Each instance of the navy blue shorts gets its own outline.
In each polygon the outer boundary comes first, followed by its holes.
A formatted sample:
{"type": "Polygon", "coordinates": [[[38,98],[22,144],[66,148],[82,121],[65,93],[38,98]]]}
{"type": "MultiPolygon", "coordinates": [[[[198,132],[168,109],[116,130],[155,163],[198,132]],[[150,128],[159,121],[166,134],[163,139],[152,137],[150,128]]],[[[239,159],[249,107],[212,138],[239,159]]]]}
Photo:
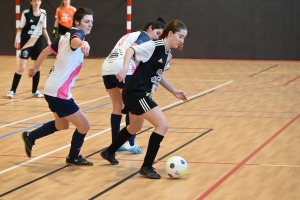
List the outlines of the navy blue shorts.
{"type": "Polygon", "coordinates": [[[104,75],[106,76],[102,76],[104,84],[106,89],[111,89],[117,87],[121,89],[123,89],[125,86],[126,81],[127,82],[128,82],[132,75],[126,75],[125,79],[125,83],[122,83],[124,82],[119,82],[117,78],[116,79],[116,75],[104,75]]]}
{"type": "Polygon", "coordinates": [[[79,109],[78,105],[76,104],[72,98],[67,100],[62,99],[55,97],[49,96],[44,94],[44,97],[48,103],[48,105],[51,111],[57,113],[57,115],[61,118],[71,115],[77,112],[79,109]]]}

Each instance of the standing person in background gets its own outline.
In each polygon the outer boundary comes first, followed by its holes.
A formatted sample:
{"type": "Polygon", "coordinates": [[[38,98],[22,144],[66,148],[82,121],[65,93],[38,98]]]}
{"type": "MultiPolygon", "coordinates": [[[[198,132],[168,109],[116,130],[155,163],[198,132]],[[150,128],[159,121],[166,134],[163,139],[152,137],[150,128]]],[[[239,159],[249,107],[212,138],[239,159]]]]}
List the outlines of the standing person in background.
{"type": "Polygon", "coordinates": [[[53,36],[54,38],[58,38],[62,35],[63,35],[67,32],[69,32],[72,27],[73,20],[73,16],[76,10],[76,8],[70,5],[71,1],[69,0],[62,0],[62,1],[61,5],[57,8],[55,16],[56,19],[55,20],[53,31],[53,36]]]}
{"type": "Polygon", "coordinates": [[[162,141],[168,129],[168,122],[162,111],[153,99],[151,95],[156,92],[158,86],[160,83],[163,87],[177,98],[184,101],[188,100],[184,91],[175,89],[167,80],[163,75],[165,70],[169,69],[169,63],[172,57],[171,48],[181,50],[187,33],[187,28],[180,20],[173,20],[165,27],[158,40],[145,42],[145,43],[128,48],[125,54],[124,59],[123,67],[116,76],[118,80],[124,82],[130,63],[132,57],[141,62],[138,67],[123,89],[122,98],[125,106],[121,113],[130,114],[130,124],[121,130],[117,138],[113,141],[109,147],[100,153],[100,156],[104,159],[108,161],[113,165],[119,164],[119,161],[115,159],[115,153],[125,141],[142,128],[145,119],[155,127],[149,139],[147,151],[142,165],[139,172],[142,176],[153,179],[160,179],[161,177],[152,166],[159,149],[162,141]]]}
{"type": "MultiPolygon", "coordinates": [[[[42,41],[43,35],[47,41],[47,45],[52,45],[48,34],[46,28],[47,23],[46,12],[44,9],[40,9],[41,0],[30,0],[31,8],[23,11],[21,17],[20,26],[16,34],[14,46],[17,48],[21,47],[19,67],[18,66],[14,75],[12,85],[10,90],[7,94],[8,99],[14,97],[21,78],[22,74],[26,67],[27,61],[30,56],[32,60],[36,61],[43,48],[42,45],[42,41]],[[18,42],[20,37],[20,43],[18,42]]],[[[43,97],[43,95],[38,90],[37,91],[40,77],[40,66],[38,66],[36,75],[32,77],[32,97],[43,97]]]]}
{"type": "Polygon", "coordinates": [[[55,62],[47,77],[44,88],[45,98],[48,104],[49,108],[53,113],[55,120],[47,122],[40,127],[30,132],[26,131],[21,134],[25,147],[25,152],[30,159],[32,152],[32,147],[35,143],[36,140],[54,133],[61,130],[65,130],[69,128],[69,124],[72,123],[76,128],[73,134],[69,154],[66,159],[66,165],[83,165],[92,166],[93,163],[85,159],[79,154],[86,135],[90,128],[88,120],[73,99],[70,88],[72,88],[81,69],[84,57],[89,55],[90,47],[89,42],[84,41],[85,35],[90,34],[93,24],[93,13],[90,9],[84,8],[78,8],[73,17],[73,24],[74,28],[52,44],[52,45],[44,49],[38,58],[36,63],[28,72],[29,77],[34,76],[37,71],[39,65],[45,60],[47,56],[53,53],[57,55],[55,62]]]}
{"type": "MultiPolygon", "coordinates": [[[[164,27],[166,23],[162,17],[159,17],[155,20],[151,20],[145,24],[141,31],[134,32],[127,34],[121,38],[119,40],[110,54],[105,60],[102,66],[102,75],[104,84],[107,91],[112,101],[113,107],[112,113],[110,119],[111,125],[112,139],[113,142],[119,133],[122,116],[121,110],[123,109],[124,105],[122,99],[122,91],[125,85],[124,83],[117,80],[116,75],[122,68],[124,60],[125,51],[132,46],[139,45],[150,40],[154,40],[158,38],[162,32],[164,27]]],[[[122,145],[119,149],[119,151],[126,151],[132,152],[136,154],[142,154],[143,152],[138,147],[134,141],[136,134],[131,136],[128,141],[130,145],[122,145]]],[[[138,63],[131,59],[129,64],[129,68],[126,75],[125,82],[126,83],[132,75],[137,67],[138,63]]],[[[129,115],[126,115],[126,125],[130,124],[129,123],[129,115]]]]}

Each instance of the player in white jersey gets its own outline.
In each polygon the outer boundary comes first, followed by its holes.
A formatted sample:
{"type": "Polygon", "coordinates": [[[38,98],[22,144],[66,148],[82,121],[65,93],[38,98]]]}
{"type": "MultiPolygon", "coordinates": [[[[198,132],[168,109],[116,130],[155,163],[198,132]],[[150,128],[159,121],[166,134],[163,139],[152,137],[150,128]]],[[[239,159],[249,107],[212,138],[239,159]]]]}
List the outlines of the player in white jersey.
{"type": "Polygon", "coordinates": [[[91,127],[86,117],[72,98],[72,95],[70,89],[74,84],[82,66],[84,56],[88,56],[90,48],[88,42],[84,41],[85,35],[90,34],[93,24],[93,13],[90,9],[84,8],[78,8],[73,17],[73,29],[50,46],[43,50],[33,67],[29,69],[28,74],[30,78],[35,74],[40,64],[44,61],[46,57],[52,53],[57,54],[57,58],[54,65],[50,71],[45,84],[45,98],[48,103],[50,110],[53,112],[55,120],[49,122],[44,124],[40,127],[30,132],[23,132],[22,136],[25,146],[25,151],[28,157],[31,158],[32,147],[37,139],[51,134],[57,131],[68,129],[70,121],[76,128],[76,129],[73,135],[69,154],[66,159],[66,163],[69,165],[93,165],[93,163],[85,159],[79,154],[84,141],[85,136],[91,127]]]}
{"type": "MultiPolygon", "coordinates": [[[[111,126],[112,138],[113,142],[119,133],[122,116],[121,110],[124,107],[121,94],[125,84],[117,80],[115,76],[122,68],[124,60],[125,51],[132,46],[139,45],[150,40],[157,39],[162,32],[165,25],[165,21],[162,17],[158,17],[156,20],[151,20],[145,24],[141,31],[134,32],[124,35],[116,44],[114,48],[109,55],[105,60],[102,66],[102,75],[104,84],[107,91],[112,101],[113,107],[112,113],[110,118],[111,126]]],[[[127,145],[122,145],[119,149],[119,151],[128,151],[137,154],[143,154],[142,150],[139,149],[134,140],[136,135],[133,135],[128,141],[127,145]]],[[[132,59],[131,58],[125,82],[127,82],[139,64],[132,59]]],[[[130,116],[126,115],[126,124],[129,125],[129,117],[130,116]]]]}
{"type": "Polygon", "coordinates": [[[142,165],[139,172],[142,176],[153,179],[160,179],[161,177],[154,169],[152,166],[153,164],[161,143],[168,129],[168,122],[165,116],[154,100],[152,99],[151,94],[156,92],[157,86],[160,84],[177,98],[181,100],[187,100],[186,94],[184,91],[175,89],[163,76],[163,72],[169,68],[169,63],[172,56],[170,48],[178,48],[182,49],[182,45],[187,34],[187,28],[180,20],[173,20],[165,27],[161,36],[155,41],[149,41],[140,45],[131,47],[126,51],[122,70],[116,75],[118,80],[124,82],[130,61],[133,55],[140,62],[139,66],[125,86],[122,95],[125,106],[121,113],[130,113],[130,124],[122,129],[113,143],[106,149],[100,153],[101,157],[105,159],[115,166],[119,163],[115,158],[115,153],[122,144],[135,133],[141,130],[145,118],[154,126],[154,130],[150,137],[146,154],[142,165]]]}
{"type": "MultiPolygon", "coordinates": [[[[46,12],[44,9],[40,9],[41,0],[30,0],[31,8],[23,11],[21,17],[20,25],[16,34],[15,41],[15,48],[21,48],[20,57],[20,61],[13,78],[12,85],[10,90],[7,94],[7,98],[12,98],[14,97],[21,78],[22,74],[26,67],[27,62],[30,57],[35,62],[42,50],[42,41],[43,35],[47,41],[50,46],[51,42],[46,29],[47,20],[46,16],[46,12]],[[20,37],[20,42],[18,41],[20,37]]],[[[38,90],[38,86],[40,77],[40,67],[35,75],[32,79],[32,97],[44,97],[38,90]]]]}

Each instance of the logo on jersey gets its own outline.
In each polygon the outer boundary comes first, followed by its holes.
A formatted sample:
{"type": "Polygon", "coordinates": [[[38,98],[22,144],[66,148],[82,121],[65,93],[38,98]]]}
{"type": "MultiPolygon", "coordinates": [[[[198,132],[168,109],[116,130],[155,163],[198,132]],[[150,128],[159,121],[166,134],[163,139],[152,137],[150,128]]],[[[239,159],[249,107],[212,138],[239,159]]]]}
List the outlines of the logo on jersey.
{"type": "Polygon", "coordinates": [[[33,25],[31,25],[31,30],[28,31],[28,34],[31,35],[42,35],[42,31],[41,31],[39,26],[33,25]]]}
{"type": "Polygon", "coordinates": [[[163,62],[162,58],[158,60],[159,63],[163,63],[163,62]]]}
{"type": "Polygon", "coordinates": [[[22,57],[24,58],[28,58],[28,51],[26,50],[25,49],[22,53],[22,57]]]}
{"type": "Polygon", "coordinates": [[[31,22],[33,22],[32,18],[30,21],[31,22]]]}

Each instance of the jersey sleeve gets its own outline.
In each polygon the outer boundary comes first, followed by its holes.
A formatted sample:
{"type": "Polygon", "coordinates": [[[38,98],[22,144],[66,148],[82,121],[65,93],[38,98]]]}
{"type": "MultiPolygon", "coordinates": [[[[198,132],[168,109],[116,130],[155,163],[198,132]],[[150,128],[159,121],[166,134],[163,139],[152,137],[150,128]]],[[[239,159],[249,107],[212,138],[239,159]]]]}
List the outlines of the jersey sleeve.
{"type": "Polygon", "coordinates": [[[58,18],[58,16],[59,8],[56,9],[55,17],[53,18],[58,18]]]}
{"type": "Polygon", "coordinates": [[[24,10],[21,15],[21,18],[19,28],[24,28],[24,27],[26,24],[26,20],[25,13],[29,12],[27,11],[29,10],[24,10]]]}
{"type": "Polygon", "coordinates": [[[150,38],[147,33],[146,33],[142,31],[135,42],[134,43],[133,45],[139,45],[150,40],[150,38]]]}
{"type": "Polygon", "coordinates": [[[70,41],[75,38],[77,38],[81,40],[84,40],[85,36],[83,31],[82,30],[78,30],[74,29],[70,32],[70,41]]]}
{"type": "Polygon", "coordinates": [[[150,41],[143,43],[139,45],[134,46],[130,47],[135,51],[134,55],[136,60],[144,62],[148,61],[151,57],[155,49],[155,45],[153,41],[150,41]]]}
{"type": "Polygon", "coordinates": [[[47,28],[47,17],[46,10],[42,9],[41,10],[41,11],[45,16],[43,23],[43,28],[47,28]]]}

